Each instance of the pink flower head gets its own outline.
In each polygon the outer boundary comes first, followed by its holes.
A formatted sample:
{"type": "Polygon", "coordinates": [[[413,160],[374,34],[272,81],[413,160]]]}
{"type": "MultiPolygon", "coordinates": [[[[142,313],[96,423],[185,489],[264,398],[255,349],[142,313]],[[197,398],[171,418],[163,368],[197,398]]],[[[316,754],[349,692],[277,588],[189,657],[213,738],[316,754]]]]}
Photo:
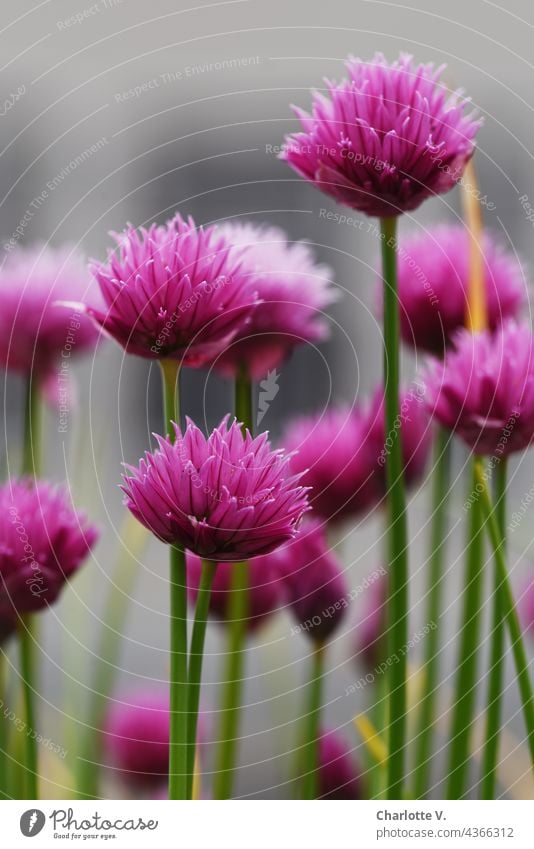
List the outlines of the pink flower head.
{"type": "Polygon", "coordinates": [[[133,783],[150,784],[164,783],[168,775],[170,710],[168,694],[156,691],[148,690],[130,696],[128,700],[112,702],[105,722],[104,733],[104,743],[113,765],[123,773],[125,778],[133,783]]]}
{"type": "Polygon", "coordinates": [[[310,502],[315,512],[332,522],[367,513],[386,496],[385,468],[391,441],[401,436],[407,485],[416,484],[422,478],[429,450],[430,438],[428,413],[415,388],[403,389],[399,399],[399,425],[392,434],[385,435],[383,393],[381,387],[367,404],[353,409],[341,408],[328,410],[320,416],[312,416],[296,420],[285,432],[282,443],[292,452],[291,465],[294,472],[302,472],[302,482],[311,488],[310,502]]]}
{"type": "MultiPolygon", "coordinates": [[[[467,300],[469,283],[470,243],[469,233],[463,225],[442,225],[422,235],[413,236],[403,241],[397,249],[401,329],[404,342],[440,356],[450,344],[454,333],[466,325],[467,300]]],[[[523,271],[515,255],[504,250],[489,232],[485,232],[481,244],[484,259],[485,289],[489,327],[493,330],[507,318],[516,316],[526,300],[523,271]]]]}
{"type": "MultiPolygon", "coordinates": [[[[247,564],[247,594],[248,608],[246,618],[246,627],[251,632],[255,631],[280,605],[282,590],[278,568],[272,554],[252,558],[247,564]]],[[[233,563],[221,562],[217,567],[210,597],[210,614],[224,623],[230,619],[230,601],[233,563]]],[[[201,573],[201,559],[188,551],[187,561],[188,592],[192,602],[196,602],[201,573]]]]}
{"type": "Polygon", "coordinates": [[[390,433],[385,433],[385,407],[383,390],[380,386],[372,398],[365,416],[366,426],[370,443],[375,445],[376,455],[383,483],[382,498],[386,495],[385,467],[387,455],[394,440],[400,437],[404,468],[404,479],[407,486],[411,487],[417,485],[424,476],[431,445],[431,432],[429,415],[424,400],[425,387],[414,384],[401,390],[399,397],[399,413],[394,430],[390,433]]]}
{"type": "Polygon", "coordinates": [[[451,93],[439,79],[445,67],[436,68],[431,64],[415,65],[410,55],[403,54],[390,65],[380,52],[368,63],[350,57],[346,64],[349,76],[340,83],[326,81],[328,96],[314,92],[311,115],[299,109],[295,110],[304,130],[288,136],[282,157],[300,174],[336,200],[372,216],[388,217],[416,209],[426,198],[446,192],[456,184],[474,151],[474,140],[481,123],[466,111],[469,101],[459,92],[451,93]]]}
{"type": "Polygon", "coordinates": [[[313,520],[302,527],[295,539],[276,552],[275,556],[280,569],[288,603],[300,626],[313,641],[322,642],[329,638],[342,621],[348,606],[348,586],[340,564],[336,556],[328,547],[323,527],[313,520]]]}
{"type": "Polygon", "coordinates": [[[140,461],[139,467],[130,467],[131,476],[124,477],[125,503],[138,520],[164,542],[182,546],[205,558],[229,561],[242,560],[269,552],[294,536],[300,519],[308,507],[307,490],[299,484],[299,476],[288,473],[288,458],[282,450],[272,451],[265,432],[253,439],[248,432],[244,436],[237,421],[230,423],[228,415],[207,439],[189,418],[185,434],[175,425],[176,441],[157,436],[159,448],[140,461]]]}
{"type": "Polygon", "coordinates": [[[97,540],[98,534],[95,528],[88,523],[84,514],[74,511],[67,491],[42,481],[35,483],[24,479],[7,482],[0,489],[0,632],[8,633],[17,622],[20,615],[46,608],[57,599],[65,583],[80,566],[97,540]]]}
{"type": "Polygon", "coordinates": [[[529,327],[508,320],[493,334],[488,331],[472,335],[468,330],[459,331],[455,337],[455,348],[448,353],[444,361],[436,361],[428,370],[426,377],[428,406],[435,418],[445,427],[455,432],[476,454],[504,456],[528,448],[534,436],[534,346],[532,333],[529,327]]]}
{"type": "Polygon", "coordinates": [[[367,424],[360,410],[351,410],[347,408],[337,408],[328,410],[319,416],[314,415],[297,419],[286,430],[282,440],[288,451],[294,452],[291,458],[291,468],[296,473],[301,473],[303,482],[311,488],[310,502],[315,513],[331,521],[337,521],[369,511],[381,498],[382,488],[377,469],[376,447],[371,439],[367,424]]]}
{"type": "Polygon", "coordinates": [[[161,227],[153,223],[148,229],[128,227],[122,234],[113,234],[118,247],[110,253],[106,262],[93,264],[92,271],[99,284],[105,304],[104,308],[90,307],[87,311],[102,329],[130,353],[149,358],[172,358],[181,360],[187,365],[200,365],[218,354],[246,324],[257,302],[253,278],[242,262],[242,252],[234,248],[215,226],[205,228],[197,227],[191,217],[186,221],[178,214],[161,227]]]}
{"type": "Polygon", "coordinates": [[[255,285],[261,302],[253,312],[251,321],[215,361],[216,367],[224,373],[235,374],[241,364],[245,364],[249,374],[255,381],[264,378],[269,371],[279,366],[297,344],[315,343],[327,338],[328,327],[323,310],[337,298],[337,292],[330,283],[332,272],[327,266],[318,264],[309,245],[303,242],[289,243],[286,233],[275,227],[264,227],[249,223],[238,222],[223,225],[221,231],[230,243],[244,250],[246,263],[255,272],[255,285]]]}
{"type": "Polygon", "coordinates": [[[364,798],[361,775],[351,750],[337,731],[331,730],[324,730],[319,740],[319,782],[318,797],[322,799],[356,800],[364,798]]]}
{"type": "Polygon", "coordinates": [[[387,628],[387,575],[383,569],[383,574],[378,573],[376,578],[365,591],[363,612],[356,628],[356,634],[355,649],[358,660],[362,659],[366,667],[371,668],[377,667],[384,657],[385,653],[385,644],[387,628]]]}
{"type": "Polygon", "coordinates": [[[0,365],[27,375],[32,372],[41,380],[46,380],[54,374],[60,362],[68,362],[74,356],[93,349],[99,334],[90,319],[68,306],[59,305],[62,300],[76,298],[81,301],[98,296],[97,288],[86,269],[84,258],[71,248],[65,247],[58,249],[40,245],[27,249],[19,248],[9,255],[0,274],[0,365]]]}

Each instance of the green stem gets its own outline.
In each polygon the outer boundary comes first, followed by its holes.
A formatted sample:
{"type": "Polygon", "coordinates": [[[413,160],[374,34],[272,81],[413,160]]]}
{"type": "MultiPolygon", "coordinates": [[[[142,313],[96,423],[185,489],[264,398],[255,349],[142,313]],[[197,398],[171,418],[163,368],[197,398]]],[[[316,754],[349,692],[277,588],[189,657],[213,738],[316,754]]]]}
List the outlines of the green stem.
{"type": "Polygon", "coordinates": [[[406,683],[407,661],[405,647],[408,640],[408,552],[407,523],[402,452],[398,426],[399,406],[400,355],[396,255],[396,218],[384,218],[381,222],[383,276],[384,286],[384,376],[385,398],[385,434],[392,443],[386,458],[386,473],[388,492],[389,597],[388,602],[388,654],[396,659],[389,671],[389,690],[388,799],[403,799],[403,787],[406,739],[406,683]]]}
{"type": "Polygon", "coordinates": [[[187,799],[187,729],[188,691],[187,648],[187,584],[185,552],[175,546],[170,546],[170,620],[171,624],[170,641],[170,740],[169,763],[169,800],[187,799]]]}
{"type": "Polygon", "coordinates": [[[439,640],[440,631],[438,624],[440,618],[446,529],[447,503],[450,481],[450,433],[443,428],[439,428],[435,438],[435,456],[433,470],[432,515],[430,541],[431,551],[429,561],[428,584],[427,599],[428,597],[427,624],[435,623],[436,627],[429,631],[425,645],[425,659],[423,671],[425,686],[420,706],[419,723],[419,731],[417,737],[416,764],[414,776],[414,794],[416,799],[424,798],[427,790],[432,748],[432,740],[436,718],[435,707],[438,682],[439,640]]]}
{"type": "MultiPolygon", "coordinates": [[[[187,727],[188,689],[187,651],[188,647],[187,632],[187,579],[185,551],[173,545],[170,549],[170,739],[169,762],[169,800],[187,799],[187,727]]],[[[172,359],[161,359],[160,364],[163,382],[164,411],[165,427],[171,439],[176,439],[171,422],[180,423],[179,388],[180,362],[172,359]]]]}
{"type": "MultiPolygon", "coordinates": [[[[246,623],[249,605],[248,567],[245,562],[234,564],[231,577],[231,590],[228,608],[228,648],[226,656],[225,683],[223,692],[214,783],[214,794],[216,799],[228,799],[232,797],[239,732],[240,710],[242,698],[243,666],[245,655],[246,623]]],[[[237,421],[242,424],[243,432],[247,430],[252,434],[254,430],[253,413],[253,389],[246,364],[240,363],[235,383],[235,413],[237,421]]]]}
{"type": "Polygon", "coordinates": [[[216,799],[228,799],[232,796],[239,731],[239,720],[245,651],[246,626],[248,613],[248,564],[243,562],[232,564],[231,589],[228,614],[228,646],[219,735],[219,741],[214,782],[214,795],[216,799]]]}
{"type": "Polygon", "coordinates": [[[33,634],[28,626],[28,617],[22,616],[19,628],[20,665],[26,726],[24,730],[25,748],[25,799],[38,799],[38,764],[36,734],[36,714],[34,700],[35,666],[35,646],[33,634]]]}
{"type": "MultiPolygon", "coordinates": [[[[19,636],[21,667],[21,675],[27,727],[25,737],[25,772],[26,798],[30,799],[37,798],[38,779],[37,772],[37,749],[35,723],[34,689],[37,685],[35,654],[37,643],[35,617],[26,615],[20,623],[19,636]]],[[[22,474],[36,479],[41,474],[42,408],[39,383],[35,375],[30,374],[27,379],[24,412],[24,430],[22,464],[22,474]]]]}
{"type": "MultiPolygon", "coordinates": [[[[501,591],[501,583],[497,563],[494,562],[494,580],[492,602],[491,644],[485,741],[482,763],[481,799],[493,799],[495,794],[496,776],[501,721],[505,639],[501,591]]],[[[507,461],[504,457],[497,467],[495,481],[495,509],[501,544],[505,552],[506,506],[506,483],[507,461]]]]}
{"type": "Polygon", "coordinates": [[[243,424],[243,430],[248,429],[251,434],[254,432],[253,411],[253,396],[252,383],[249,377],[246,365],[242,364],[239,367],[235,383],[235,413],[237,421],[243,424]]]}
{"type": "Polygon", "coordinates": [[[7,710],[6,699],[6,670],[7,666],[6,661],[6,655],[0,646],[0,746],[0,798],[5,799],[9,797],[8,790],[8,779],[9,765],[7,752],[9,731],[8,721],[3,712],[7,710]]]}
{"type": "Polygon", "coordinates": [[[171,359],[160,359],[159,363],[162,375],[163,393],[164,428],[173,441],[175,437],[174,432],[171,422],[175,422],[180,427],[180,398],[179,387],[181,364],[179,361],[171,359]]]}
{"type": "Polygon", "coordinates": [[[475,497],[471,504],[466,559],[465,589],[463,595],[463,609],[458,666],[457,670],[455,703],[453,709],[447,795],[447,799],[461,799],[465,793],[469,760],[470,740],[474,721],[475,701],[475,694],[478,671],[477,657],[480,640],[481,607],[483,583],[483,558],[482,511],[480,501],[476,494],[477,490],[478,469],[483,469],[482,458],[476,457],[473,461],[473,479],[470,492],[475,497]]]}
{"type": "Polygon", "coordinates": [[[205,559],[202,564],[201,578],[197,597],[191,642],[188,671],[188,700],[187,709],[188,717],[187,766],[188,798],[192,797],[199,706],[205,636],[208,619],[211,590],[217,566],[215,562],[205,559]]]}
{"type": "Polygon", "coordinates": [[[531,761],[534,770],[534,700],[528,662],[522,637],[522,633],[509,580],[504,551],[504,541],[499,529],[498,523],[482,470],[477,470],[477,478],[481,494],[481,502],[487,526],[489,536],[493,549],[499,577],[498,590],[500,598],[501,612],[506,624],[511,642],[523,712],[531,761]]]}
{"type": "Polygon", "coordinates": [[[324,659],[325,649],[323,643],[316,643],[313,652],[311,676],[309,684],[303,761],[304,770],[302,784],[302,795],[305,800],[317,799],[319,789],[319,751],[320,719],[324,671],[324,659]]]}
{"type": "Polygon", "coordinates": [[[39,477],[41,470],[42,439],[41,435],[42,427],[42,408],[39,384],[36,377],[30,374],[27,379],[26,390],[24,420],[24,435],[22,465],[22,474],[34,477],[39,477]]]}

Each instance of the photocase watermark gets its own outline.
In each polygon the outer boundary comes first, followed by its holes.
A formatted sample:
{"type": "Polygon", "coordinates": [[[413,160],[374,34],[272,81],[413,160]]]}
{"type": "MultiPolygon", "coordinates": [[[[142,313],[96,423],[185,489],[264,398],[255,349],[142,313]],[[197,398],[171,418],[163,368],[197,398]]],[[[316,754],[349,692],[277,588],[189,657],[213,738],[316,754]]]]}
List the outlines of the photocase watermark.
{"type": "Polygon", "coordinates": [[[269,371],[266,377],[261,381],[259,385],[258,410],[256,424],[259,427],[271,404],[277,395],[279,391],[278,381],[280,376],[276,369],[269,371]]]}
{"type": "Polygon", "coordinates": [[[9,515],[21,542],[24,547],[25,556],[21,558],[21,562],[29,565],[33,573],[25,582],[33,596],[39,597],[48,591],[45,582],[43,574],[37,561],[25,527],[19,515],[17,508],[13,506],[9,508],[9,515]]]}
{"type": "Polygon", "coordinates": [[[25,735],[34,740],[40,745],[52,752],[58,755],[61,759],[65,759],[69,751],[53,741],[51,738],[45,737],[35,730],[29,727],[24,719],[18,716],[15,711],[7,706],[0,697],[0,710],[3,716],[7,721],[11,722],[13,726],[18,732],[27,734],[25,735]]]}
{"type": "Polygon", "coordinates": [[[304,632],[308,633],[321,625],[324,619],[330,619],[338,612],[343,609],[347,609],[354,600],[377,581],[387,574],[385,567],[381,567],[372,572],[366,577],[362,581],[359,585],[352,589],[349,593],[330,605],[318,614],[314,615],[312,618],[297,624],[292,627],[290,632],[292,636],[304,632]]]}
{"type": "Polygon", "coordinates": [[[3,245],[4,252],[11,253],[17,246],[19,241],[24,237],[26,230],[35,216],[55,190],[77,169],[109,143],[107,137],[102,137],[71,160],[61,171],[48,181],[38,194],[32,199],[11,236],[3,245]]]}
{"type": "Polygon", "coordinates": [[[480,205],[489,211],[494,211],[496,208],[496,204],[488,199],[486,194],[482,195],[477,185],[470,183],[462,172],[458,167],[451,167],[448,161],[443,161],[447,159],[447,149],[443,149],[431,157],[433,163],[437,166],[439,170],[451,177],[457,185],[461,187],[468,194],[474,197],[480,205]]]}
{"type": "Polygon", "coordinates": [[[98,0],[93,4],[64,19],[56,21],[56,28],[60,31],[65,31],[77,25],[83,24],[87,20],[99,14],[124,5],[125,0],[98,0]]]}
{"type": "Polygon", "coordinates": [[[240,69],[262,64],[264,60],[262,56],[239,56],[241,57],[226,58],[218,61],[186,66],[182,68],[167,71],[120,92],[116,92],[113,96],[115,103],[124,103],[138,98],[155,90],[206,74],[220,73],[232,70],[240,69]]]}
{"type": "Polygon", "coordinates": [[[390,655],[383,661],[376,666],[372,671],[368,672],[346,688],[345,693],[346,696],[351,695],[358,691],[375,682],[377,677],[385,673],[391,667],[400,661],[401,658],[407,655],[409,651],[419,644],[427,635],[437,627],[436,623],[432,620],[413,634],[409,641],[400,649],[396,652],[390,655]]]}
{"type": "Polygon", "coordinates": [[[27,92],[27,88],[24,83],[17,88],[15,92],[11,92],[0,105],[0,117],[5,117],[13,108],[16,104],[27,92]]]}
{"type": "Polygon", "coordinates": [[[75,832],[83,832],[83,838],[89,837],[105,839],[113,838],[118,836],[112,832],[133,831],[155,831],[158,827],[160,821],[151,819],[147,820],[140,816],[123,819],[122,818],[111,820],[96,811],[88,816],[83,813],[78,819],[72,807],[67,809],[56,809],[49,815],[53,828],[55,837],[82,837],[75,832]],[[61,829],[66,833],[60,834],[61,829]]]}
{"type": "Polygon", "coordinates": [[[58,415],[58,433],[67,433],[69,420],[70,406],[69,402],[71,381],[70,374],[70,358],[76,345],[76,335],[81,325],[81,315],[77,312],[73,312],[70,316],[68,321],[65,339],[61,352],[61,360],[57,375],[58,403],[57,407],[58,415]]]}
{"type": "Polygon", "coordinates": [[[479,500],[488,482],[492,479],[494,470],[501,462],[503,453],[511,435],[514,427],[520,415],[519,411],[514,411],[511,415],[502,431],[500,440],[494,453],[490,458],[484,468],[482,475],[485,484],[478,482],[472,489],[464,503],[462,511],[467,512],[479,500]]]}
{"type": "Polygon", "coordinates": [[[393,426],[387,435],[378,459],[378,466],[383,467],[397,437],[403,422],[407,422],[411,421],[409,414],[411,401],[419,403],[423,401],[426,390],[425,384],[415,383],[413,391],[412,388],[402,399],[400,405],[399,412],[393,424],[393,426]]]}

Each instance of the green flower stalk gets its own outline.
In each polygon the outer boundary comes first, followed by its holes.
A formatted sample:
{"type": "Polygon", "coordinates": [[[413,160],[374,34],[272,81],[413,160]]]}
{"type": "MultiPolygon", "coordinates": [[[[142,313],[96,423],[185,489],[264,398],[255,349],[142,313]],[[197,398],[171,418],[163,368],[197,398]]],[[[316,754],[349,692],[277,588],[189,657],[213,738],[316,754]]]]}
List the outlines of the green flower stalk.
{"type": "MultiPolygon", "coordinates": [[[[223,693],[214,782],[214,794],[216,799],[229,799],[232,795],[236,764],[239,730],[240,708],[242,697],[243,673],[245,657],[246,623],[249,608],[248,567],[247,562],[240,562],[233,565],[228,628],[228,647],[226,657],[225,680],[223,693]]],[[[253,434],[253,386],[246,367],[242,362],[238,369],[235,385],[235,413],[237,421],[241,423],[244,431],[248,430],[253,434]]]]}
{"type": "MultiPolygon", "coordinates": [[[[501,582],[498,565],[495,560],[494,569],[493,590],[490,640],[491,638],[490,663],[487,702],[485,738],[482,763],[481,799],[494,799],[495,792],[501,723],[505,649],[505,634],[501,588],[501,582]]],[[[507,460],[503,459],[497,467],[494,487],[496,519],[504,555],[506,551],[505,535],[506,531],[506,492],[507,460]]]]}
{"type": "Polygon", "coordinates": [[[451,435],[443,428],[439,428],[435,438],[435,458],[433,472],[432,512],[430,542],[431,550],[429,561],[428,580],[428,605],[426,617],[426,623],[435,623],[436,627],[429,632],[425,642],[424,681],[424,691],[419,708],[419,725],[416,743],[416,765],[414,777],[414,795],[416,799],[425,798],[428,786],[434,729],[436,720],[436,698],[438,689],[439,673],[438,663],[439,657],[440,620],[444,574],[443,573],[447,519],[447,511],[450,477],[450,461],[451,435]]]}
{"type": "Polygon", "coordinates": [[[392,436],[392,445],[386,456],[386,473],[388,489],[388,560],[389,564],[388,635],[388,656],[399,658],[389,669],[389,730],[388,739],[387,792],[390,799],[402,799],[403,793],[406,747],[406,686],[407,664],[406,654],[403,650],[408,640],[408,549],[407,522],[402,450],[398,432],[400,369],[399,323],[396,260],[396,218],[384,218],[381,222],[383,283],[384,291],[384,375],[385,397],[385,433],[392,436]]]}

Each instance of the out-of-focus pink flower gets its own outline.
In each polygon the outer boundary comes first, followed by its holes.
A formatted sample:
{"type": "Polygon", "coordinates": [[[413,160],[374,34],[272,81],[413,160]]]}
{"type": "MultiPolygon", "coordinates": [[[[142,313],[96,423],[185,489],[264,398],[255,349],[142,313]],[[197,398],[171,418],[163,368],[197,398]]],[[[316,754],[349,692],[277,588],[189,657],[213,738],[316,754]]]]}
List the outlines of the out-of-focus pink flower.
{"type": "Polygon", "coordinates": [[[205,558],[227,561],[245,560],[271,551],[294,536],[300,519],[308,507],[307,490],[299,484],[299,475],[289,474],[287,457],[282,450],[271,450],[267,432],[253,439],[248,432],[244,436],[238,422],[229,423],[228,415],[207,438],[189,419],[185,434],[175,425],[176,441],[158,436],[158,449],[141,460],[138,467],[129,467],[131,475],[124,478],[125,503],[138,520],[164,542],[180,545],[205,558]]]}
{"type": "Polygon", "coordinates": [[[122,774],[127,781],[139,784],[157,784],[165,782],[168,775],[169,753],[169,730],[170,722],[169,699],[167,694],[153,690],[146,690],[112,703],[108,713],[103,731],[105,748],[109,753],[109,760],[122,774]]]}
{"type": "Polygon", "coordinates": [[[99,332],[88,317],[72,308],[57,303],[68,299],[84,302],[98,298],[98,288],[87,271],[84,258],[72,247],[56,249],[39,244],[29,249],[18,248],[9,254],[0,274],[0,365],[27,375],[32,371],[37,380],[47,381],[62,363],[69,365],[71,358],[94,348],[99,332]]]}
{"type": "Polygon", "coordinates": [[[431,64],[415,64],[410,56],[404,53],[390,65],[379,52],[369,63],[350,57],[346,64],[349,78],[339,83],[326,81],[328,95],[314,92],[311,115],[300,109],[295,110],[303,129],[287,137],[282,157],[300,174],[336,200],[372,216],[390,217],[415,209],[427,198],[450,190],[459,179],[474,150],[476,133],[482,123],[467,112],[469,102],[460,92],[452,93],[439,79],[445,67],[436,68],[431,64]]]}
{"type": "Polygon", "coordinates": [[[374,444],[383,482],[382,497],[386,495],[385,468],[387,455],[395,439],[400,438],[402,446],[402,453],[404,468],[404,479],[407,486],[416,486],[423,479],[431,445],[431,431],[429,415],[424,402],[425,386],[413,384],[402,389],[399,396],[399,412],[394,430],[390,433],[385,433],[385,413],[384,394],[381,386],[374,394],[365,416],[366,430],[370,435],[370,444],[374,444]]]}
{"type": "Polygon", "coordinates": [[[246,263],[255,274],[255,287],[261,302],[252,314],[251,322],[244,328],[215,361],[218,370],[233,376],[242,364],[254,380],[262,379],[269,371],[279,366],[297,344],[316,343],[328,337],[328,327],[323,310],[337,299],[337,292],[330,283],[332,272],[327,266],[318,264],[309,245],[303,242],[289,242],[286,234],[278,228],[239,222],[224,224],[220,230],[230,243],[244,250],[246,263]]]}
{"type": "MultiPolygon", "coordinates": [[[[454,333],[466,324],[467,299],[469,286],[470,236],[464,225],[443,225],[403,240],[397,250],[401,331],[404,341],[408,344],[441,356],[450,344],[454,333]]],[[[526,299],[526,292],[521,265],[515,255],[501,247],[493,234],[485,231],[481,244],[484,262],[484,281],[489,328],[494,330],[507,318],[516,318],[526,299]]]]}
{"type": "Polygon", "coordinates": [[[332,522],[364,514],[379,504],[386,494],[385,464],[393,439],[400,438],[402,442],[406,482],[410,485],[417,483],[423,475],[430,445],[429,418],[424,404],[416,387],[407,387],[400,395],[398,425],[390,435],[385,433],[384,418],[383,389],[377,390],[368,403],[352,409],[342,408],[328,410],[319,416],[314,415],[296,420],[286,430],[281,441],[288,451],[293,451],[291,466],[294,472],[302,473],[302,483],[311,487],[310,502],[315,512],[332,522]]]}
{"type": "Polygon", "coordinates": [[[56,600],[66,582],[80,566],[98,539],[98,533],[83,514],[72,509],[69,494],[65,489],[53,486],[43,481],[35,482],[23,479],[9,481],[0,488],[0,606],[0,632],[6,636],[15,626],[20,615],[45,608],[56,600]]]}
{"type": "Polygon", "coordinates": [[[429,368],[425,378],[427,387],[426,402],[433,416],[446,428],[456,433],[476,454],[503,456],[528,448],[534,437],[534,342],[530,328],[509,320],[493,334],[488,331],[474,334],[466,330],[459,331],[454,340],[455,347],[446,356],[445,361],[435,361],[429,368]]]}
{"type": "Polygon", "coordinates": [[[243,263],[243,252],[231,246],[217,227],[198,228],[192,218],[185,220],[177,214],[163,226],[152,224],[148,229],[128,227],[123,233],[113,234],[117,243],[117,249],[110,251],[107,262],[92,264],[92,271],[100,286],[105,307],[89,306],[87,311],[101,328],[130,353],[149,358],[173,358],[194,366],[204,363],[218,354],[246,324],[257,302],[253,276],[243,263]]]}
{"type": "Polygon", "coordinates": [[[384,652],[387,628],[387,573],[382,569],[383,574],[377,572],[377,578],[365,589],[363,612],[355,630],[356,636],[355,649],[358,660],[363,660],[364,665],[369,668],[377,667],[384,656],[384,652]]]}
{"type": "Polygon", "coordinates": [[[328,639],[340,624],[349,605],[348,595],[349,589],[340,563],[335,555],[328,547],[323,527],[316,521],[311,521],[304,524],[295,539],[278,550],[273,556],[277,561],[280,570],[288,604],[303,631],[315,642],[322,642],[328,639]]]}
{"type": "MultiPolygon", "coordinates": [[[[251,632],[257,629],[269,615],[279,607],[282,595],[282,590],[279,571],[272,554],[252,558],[247,564],[247,604],[246,627],[251,632]]],[[[210,614],[223,622],[229,621],[230,615],[230,603],[233,563],[223,562],[218,564],[213,583],[210,599],[210,614]]],[[[201,574],[201,559],[188,551],[187,558],[187,573],[189,597],[194,604],[196,600],[201,574]]]]}
{"type": "Polygon", "coordinates": [[[315,513],[331,521],[339,521],[368,511],[381,499],[382,487],[377,465],[376,447],[370,438],[366,422],[359,409],[333,408],[319,415],[313,415],[295,420],[286,430],[281,441],[288,451],[295,452],[291,458],[291,468],[296,473],[301,473],[304,484],[311,487],[310,502],[315,513]]]}
{"type": "Polygon", "coordinates": [[[333,730],[325,730],[319,740],[319,785],[318,796],[322,799],[354,800],[363,798],[363,792],[361,774],[351,750],[338,732],[333,730]]]}

